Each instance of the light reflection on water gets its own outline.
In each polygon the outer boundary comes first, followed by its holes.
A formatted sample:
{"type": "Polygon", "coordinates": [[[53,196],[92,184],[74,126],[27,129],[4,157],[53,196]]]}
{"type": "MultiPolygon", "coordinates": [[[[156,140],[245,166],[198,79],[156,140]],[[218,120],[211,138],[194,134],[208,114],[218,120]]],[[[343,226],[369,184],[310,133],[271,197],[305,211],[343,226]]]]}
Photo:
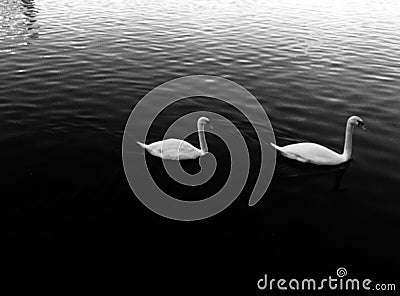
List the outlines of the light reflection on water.
{"type": "Polygon", "coordinates": [[[0,3],[1,26],[0,37],[1,45],[0,52],[13,54],[15,49],[19,47],[28,45],[30,38],[38,38],[38,32],[39,28],[36,22],[36,15],[38,12],[35,7],[33,0],[18,1],[16,0],[5,0],[0,3]]]}

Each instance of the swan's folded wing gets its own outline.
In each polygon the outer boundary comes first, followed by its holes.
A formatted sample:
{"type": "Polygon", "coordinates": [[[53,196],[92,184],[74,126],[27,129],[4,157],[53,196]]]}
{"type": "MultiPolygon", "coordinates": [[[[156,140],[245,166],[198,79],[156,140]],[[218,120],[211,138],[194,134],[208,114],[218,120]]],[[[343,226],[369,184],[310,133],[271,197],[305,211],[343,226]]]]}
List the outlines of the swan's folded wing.
{"type": "Polygon", "coordinates": [[[196,150],[198,149],[189,143],[184,141],[182,141],[179,147],[179,152],[192,152],[196,150]]]}
{"type": "Polygon", "coordinates": [[[335,164],[340,162],[340,155],[333,151],[321,145],[314,143],[297,143],[299,144],[294,144],[286,146],[282,148],[282,154],[289,158],[297,160],[305,163],[326,164],[335,164]]]}
{"type": "Polygon", "coordinates": [[[164,153],[168,152],[173,153],[184,152],[188,152],[192,151],[196,148],[189,143],[183,140],[179,139],[168,139],[163,141],[157,142],[160,150],[164,153]]]}
{"type": "Polygon", "coordinates": [[[163,143],[161,151],[162,151],[162,158],[178,160],[181,159],[191,159],[199,157],[197,149],[198,151],[198,149],[189,143],[182,140],[179,140],[173,139],[164,143],[163,143]]]}

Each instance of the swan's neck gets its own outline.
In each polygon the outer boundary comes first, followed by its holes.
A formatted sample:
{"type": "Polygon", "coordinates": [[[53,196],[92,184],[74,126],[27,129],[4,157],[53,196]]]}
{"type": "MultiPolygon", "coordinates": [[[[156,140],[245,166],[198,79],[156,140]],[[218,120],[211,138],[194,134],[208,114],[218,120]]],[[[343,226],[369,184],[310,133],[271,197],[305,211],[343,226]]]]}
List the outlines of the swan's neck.
{"type": "Polygon", "coordinates": [[[208,152],[208,149],[205,137],[204,125],[198,123],[198,131],[200,146],[201,150],[204,154],[208,152]]]}
{"type": "Polygon", "coordinates": [[[345,141],[343,153],[342,155],[346,161],[350,159],[351,158],[352,150],[352,138],[354,126],[349,122],[347,122],[345,136],[345,141]]]}

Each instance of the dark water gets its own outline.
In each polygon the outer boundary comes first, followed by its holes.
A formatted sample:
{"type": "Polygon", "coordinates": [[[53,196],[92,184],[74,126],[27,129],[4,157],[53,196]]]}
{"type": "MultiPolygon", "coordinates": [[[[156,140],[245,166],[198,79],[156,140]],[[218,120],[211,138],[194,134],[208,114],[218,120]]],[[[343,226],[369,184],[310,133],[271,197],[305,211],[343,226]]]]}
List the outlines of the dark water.
{"type": "MultiPolygon", "coordinates": [[[[76,253],[92,260],[94,266],[102,266],[105,262],[120,263],[136,273],[132,279],[136,286],[152,284],[155,269],[161,276],[157,278],[160,287],[165,291],[186,283],[192,288],[206,288],[212,284],[223,289],[240,287],[256,292],[255,282],[265,271],[276,277],[327,276],[334,275],[338,267],[343,266],[354,276],[393,281],[399,273],[400,177],[400,66],[400,6],[397,1],[128,1],[99,0],[95,1],[1,0],[0,5],[1,22],[0,33],[0,139],[2,240],[24,247],[29,256],[36,257],[31,247],[39,245],[65,258],[76,258],[76,253]],[[247,206],[251,183],[231,207],[212,219],[191,223],[181,223],[158,217],[143,206],[134,196],[128,185],[122,168],[121,151],[122,133],[132,108],[148,92],[160,84],[175,78],[196,74],[221,76],[240,84],[256,96],[269,114],[278,144],[309,140],[340,150],[343,144],[345,122],[350,115],[359,115],[365,120],[368,132],[356,131],[354,137],[354,159],[349,165],[325,169],[300,165],[278,157],[274,179],[265,197],[254,207],[247,206]],[[208,273],[199,270],[207,266],[208,273]]],[[[201,100],[190,99],[172,106],[159,117],[149,135],[148,140],[158,140],[171,122],[189,111],[218,109],[219,105],[206,104],[201,100]]],[[[232,110],[221,108],[252,143],[252,164],[256,169],[259,156],[257,141],[247,123],[232,110]]],[[[209,148],[223,160],[228,151],[217,139],[208,134],[209,148]]],[[[105,284],[83,276],[79,282],[97,288],[105,284]]],[[[221,182],[225,181],[228,164],[222,160],[219,164],[221,182]]],[[[184,189],[179,192],[184,200],[188,195],[184,189]]],[[[107,287],[118,286],[117,282],[110,281],[107,287]]]]}

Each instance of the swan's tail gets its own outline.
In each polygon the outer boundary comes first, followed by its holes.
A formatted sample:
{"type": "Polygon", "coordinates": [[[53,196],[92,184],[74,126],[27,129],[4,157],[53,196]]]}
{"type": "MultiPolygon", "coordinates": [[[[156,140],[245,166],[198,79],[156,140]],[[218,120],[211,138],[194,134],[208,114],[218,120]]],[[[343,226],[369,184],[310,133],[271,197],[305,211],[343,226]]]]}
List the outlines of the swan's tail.
{"type": "Polygon", "coordinates": [[[270,143],[272,147],[281,152],[283,152],[281,147],[280,147],[273,143],[270,143]]]}
{"type": "Polygon", "coordinates": [[[137,143],[140,147],[145,148],[147,148],[147,145],[138,141],[137,142],[137,143]]]}

